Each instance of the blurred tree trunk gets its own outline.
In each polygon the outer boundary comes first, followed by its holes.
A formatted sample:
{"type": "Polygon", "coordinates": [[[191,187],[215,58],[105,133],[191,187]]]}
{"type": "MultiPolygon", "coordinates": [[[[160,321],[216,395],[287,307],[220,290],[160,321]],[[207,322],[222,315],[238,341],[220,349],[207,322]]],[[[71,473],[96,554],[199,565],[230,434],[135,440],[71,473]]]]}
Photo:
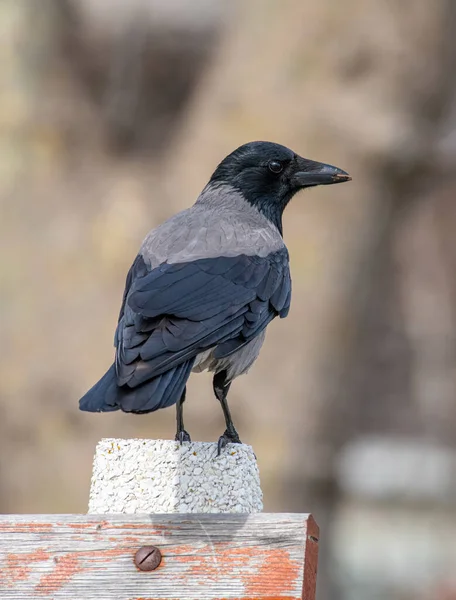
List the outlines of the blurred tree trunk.
{"type": "Polygon", "coordinates": [[[34,136],[37,130],[33,122],[37,100],[36,96],[39,92],[39,81],[43,65],[49,56],[50,45],[54,39],[53,28],[55,17],[52,0],[45,0],[41,6],[43,10],[36,11],[33,3],[26,1],[17,3],[13,0],[6,0],[0,4],[0,13],[2,68],[0,103],[0,130],[1,200],[7,199],[5,192],[14,182],[16,178],[25,172],[35,149],[34,136]]]}
{"type": "MultiPolygon", "coordinates": [[[[8,286],[17,280],[20,266],[13,261],[10,251],[10,240],[19,233],[15,228],[17,216],[23,207],[20,198],[12,199],[19,182],[29,179],[34,167],[42,167],[47,171],[50,146],[54,145],[52,139],[40,145],[41,123],[36,118],[36,110],[40,103],[40,82],[43,71],[42,67],[48,60],[54,38],[55,10],[53,0],[43,0],[38,11],[33,2],[25,1],[5,0],[0,3],[0,51],[2,67],[0,85],[0,186],[1,234],[2,312],[0,334],[1,340],[8,340],[14,327],[14,311],[18,310],[8,293],[12,288],[8,286]]],[[[10,436],[13,419],[9,407],[1,405],[0,425],[0,462],[1,480],[7,490],[12,477],[10,460],[11,454],[23,444],[19,427],[14,438],[10,436]]],[[[16,349],[9,344],[2,344],[1,355],[1,393],[6,399],[17,383],[17,371],[9,362],[16,349]]],[[[4,509],[7,496],[6,492],[1,501],[0,510],[4,509]]]]}
{"type": "MultiPolygon", "coordinates": [[[[453,97],[454,50],[453,31],[455,5],[449,0],[405,0],[400,3],[352,0],[337,4],[329,0],[292,0],[266,4],[260,0],[237,4],[238,13],[195,103],[186,131],[177,143],[170,168],[173,198],[196,196],[207,175],[207,167],[244,142],[260,138],[284,143],[309,158],[330,162],[350,171],[354,182],[339,187],[313,191],[296,198],[287,212],[284,229],[291,256],[294,291],[291,315],[285,323],[274,324],[261,364],[270,366],[264,371],[265,384],[252,378],[237,382],[233,393],[251,398],[241,409],[248,414],[255,405],[254,429],[248,431],[249,440],[276,468],[262,474],[267,497],[274,508],[313,511],[321,527],[323,539],[322,549],[329,548],[330,520],[339,495],[333,467],[338,450],[353,435],[371,429],[410,431],[423,430],[422,414],[417,409],[414,386],[415,352],[411,324],[402,318],[406,293],[400,279],[407,266],[399,262],[398,237],[421,202],[429,202],[443,175],[453,164],[443,164],[439,148],[449,103],[453,97]],[[293,459],[285,467],[272,456],[283,457],[286,444],[293,459]],[[281,419],[287,439],[269,425],[281,419]],[[279,398],[287,407],[287,415],[277,409],[279,398]],[[270,378],[279,357],[282,365],[270,378]],[[277,478],[282,477],[283,485],[278,493],[277,478]]],[[[323,550],[319,581],[319,599],[338,598],[331,583],[330,562],[323,550]]],[[[446,289],[440,288],[437,304],[447,304],[446,289]]],[[[454,373],[444,373],[454,394],[454,373]]],[[[456,329],[451,321],[453,343],[456,329]]]]}

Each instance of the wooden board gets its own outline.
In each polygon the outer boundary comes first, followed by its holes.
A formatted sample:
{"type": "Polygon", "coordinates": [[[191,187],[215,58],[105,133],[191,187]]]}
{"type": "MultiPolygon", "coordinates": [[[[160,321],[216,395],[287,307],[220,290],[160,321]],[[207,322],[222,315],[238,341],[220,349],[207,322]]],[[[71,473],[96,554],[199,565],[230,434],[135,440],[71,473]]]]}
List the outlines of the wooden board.
{"type": "Polygon", "coordinates": [[[0,516],[0,600],[14,599],[129,600],[200,600],[297,599],[314,600],[319,529],[310,515],[261,513],[254,515],[227,514],[191,515],[12,515],[0,516]],[[142,545],[153,545],[159,548],[163,557],[160,566],[152,572],[140,572],[134,564],[134,554],[142,545]]]}

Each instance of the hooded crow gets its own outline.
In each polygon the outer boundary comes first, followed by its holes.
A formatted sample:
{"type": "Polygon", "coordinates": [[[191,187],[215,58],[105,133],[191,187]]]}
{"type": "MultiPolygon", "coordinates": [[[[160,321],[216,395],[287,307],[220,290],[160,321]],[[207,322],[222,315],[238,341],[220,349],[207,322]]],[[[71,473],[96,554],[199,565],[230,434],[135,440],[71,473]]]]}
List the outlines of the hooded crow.
{"type": "Polygon", "coordinates": [[[187,380],[192,372],[213,371],[213,391],[221,405],[227,429],[218,441],[218,453],[228,442],[241,443],[234,427],[227,402],[227,393],[233,380],[248,371],[256,359],[263,343],[267,325],[276,317],[286,317],[290,308],[291,286],[288,252],[282,237],[282,213],[294,194],[304,188],[343,182],[351,179],[347,173],[336,167],[303,158],[284,146],[268,142],[252,142],[239,147],[220,163],[193,206],[170,218],[147,235],[128,273],[115,336],[115,362],[107,372],[80,400],[80,410],[102,412],[121,410],[138,414],[147,413],[177,404],[177,441],[191,441],[182,421],[187,380]]]}

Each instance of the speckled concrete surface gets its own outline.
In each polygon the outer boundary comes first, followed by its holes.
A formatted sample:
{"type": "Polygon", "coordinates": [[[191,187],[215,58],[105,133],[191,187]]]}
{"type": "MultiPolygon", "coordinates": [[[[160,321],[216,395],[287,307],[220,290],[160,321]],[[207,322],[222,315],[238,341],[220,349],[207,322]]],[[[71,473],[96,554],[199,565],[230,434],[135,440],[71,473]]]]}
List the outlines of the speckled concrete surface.
{"type": "Polygon", "coordinates": [[[216,443],[197,442],[185,443],[181,446],[176,442],[167,440],[119,439],[106,438],[100,441],[97,446],[94,461],[89,504],[89,513],[101,514],[110,513],[244,513],[261,512],[263,507],[258,468],[253,450],[249,445],[229,444],[218,457],[216,443]]]}

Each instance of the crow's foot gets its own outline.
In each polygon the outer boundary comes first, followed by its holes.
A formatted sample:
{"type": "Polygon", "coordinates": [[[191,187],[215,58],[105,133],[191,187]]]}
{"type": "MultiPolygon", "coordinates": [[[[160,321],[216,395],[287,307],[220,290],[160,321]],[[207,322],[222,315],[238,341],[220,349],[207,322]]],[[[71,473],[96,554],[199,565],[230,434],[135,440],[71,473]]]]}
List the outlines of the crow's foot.
{"type": "Polygon", "coordinates": [[[219,437],[218,443],[218,447],[217,456],[220,456],[222,449],[224,449],[228,443],[233,443],[240,444],[242,443],[236,430],[233,427],[233,430],[226,430],[223,435],[219,437]]]}
{"type": "Polygon", "coordinates": [[[181,445],[185,442],[191,442],[191,438],[189,434],[186,430],[181,430],[176,433],[175,440],[176,441],[180,442],[180,446],[181,445]]]}

